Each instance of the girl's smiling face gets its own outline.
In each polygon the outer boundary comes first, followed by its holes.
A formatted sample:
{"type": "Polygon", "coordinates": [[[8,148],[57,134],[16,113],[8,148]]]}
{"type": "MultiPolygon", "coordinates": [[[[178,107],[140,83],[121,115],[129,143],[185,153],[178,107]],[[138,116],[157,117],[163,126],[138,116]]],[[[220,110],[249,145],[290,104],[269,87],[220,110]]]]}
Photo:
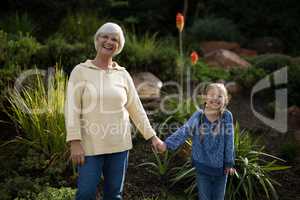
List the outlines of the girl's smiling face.
{"type": "Polygon", "coordinates": [[[113,56],[116,51],[118,50],[119,46],[119,39],[117,34],[109,33],[105,33],[100,35],[99,35],[97,39],[98,41],[98,50],[100,53],[101,54],[111,56],[113,56]]]}
{"type": "Polygon", "coordinates": [[[223,91],[216,87],[213,87],[208,90],[205,98],[206,106],[209,109],[216,110],[220,110],[225,107],[225,102],[226,98],[224,93],[223,95],[223,91]]]}

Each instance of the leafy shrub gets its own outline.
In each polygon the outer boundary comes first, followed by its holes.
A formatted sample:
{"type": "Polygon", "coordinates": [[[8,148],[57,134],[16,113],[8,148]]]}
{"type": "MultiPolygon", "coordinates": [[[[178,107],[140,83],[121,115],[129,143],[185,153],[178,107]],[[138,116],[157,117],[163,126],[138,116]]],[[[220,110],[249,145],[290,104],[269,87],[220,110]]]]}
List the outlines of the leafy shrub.
{"type": "Polygon", "coordinates": [[[71,14],[67,15],[62,21],[59,27],[58,33],[62,35],[67,42],[73,43],[80,42],[87,43],[93,42],[93,37],[97,30],[106,20],[104,19],[99,20],[96,14],[95,13],[87,12],[88,13],[83,13],[71,14]]]}
{"type": "Polygon", "coordinates": [[[241,40],[241,36],[239,31],[235,24],[230,20],[225,18],[207,17],[206,18],[195,20],[191,28],[189,30],[191,38],[192,36],[193,41],[215,40],[235,41],[239,41],[241,40]]]}
{"type": "Polygon", "coordinates": [[[193,79],[197,80],[199,82],[214,82],[220,80],[225,80],[225,81],[230,79],[230,74],[227,70],[219,68],[214,67],[210,67],[203,62],[202,61],[198,61],[195,65],[192,66],[192,73],[193,79]]]}
{"type": "Polygon", "coordinates": [[[37,65],[41,68],[46,68],[54,66],[57,62],[64,66],[64,69],[69,72],[73,69],[74,66],[86,60],[86,58],[90,55],[92,55],[92,52],[95,52],[92,46],[92,43],[88,46],[82,43],[77,43],[71,44],[67,43],[64,38],[59,37],[55,37],[57,38],[50,38],[46,43],[36,54],[33,58],[33,63],[37,65]]]}
{"type": "Polygon", "coordinates": [[[33,195],[29,194],[27,196],[23,197],[18,197],[13,200],[73,200],[75,197],[76,190],[71,188],[65,187],[60,188],[46,187],[42,192],[33,195]]]}
{"type": "Polygon", "coordinates": [[[20,137],[8,142],[9,143],[15,142],[21,144],[25,144],[43,153],[46,158],[53,161],[65,156],[66,149],[65,136],[65,128],[63,112],[64,108],[64,102],[66,79],[61,69],[57,66],[56,71],[53,77],[49,77],[48,83],[47,87],[42,80],[41,75],[35,74],[35,77],[29,77],[37,82],[29,87],[22,88],[11,90],[8,99],[10,106],[6,111],[6,112],[13,122],[20,127],[23,133],[20,137]]]}
{"type": "Polygon", "coordinates": [[[178,75],[177,73],[176,75],[176,70],[178,67],[176,60],[178,57],[178,51],[172,46],[164,45],[164,42],[160,42],[160,46],[164,48],[158,48],[154,55],[151,65],[149,63],[149,67],[146,67],[145,71],[146,70],[147,70],[153,73],[159,77],[160,79],[164,81],[175,80],[178,75]]]}
{"type": "Polygon", "coordinates": [[[15,80],[20,72],[21,71],[19,67],[13,65],[8,68],[0,69],[0,78],[1,76],[0,83],[0,105],[6,97],[7,95],[8,89],[13,87],[15,80]]]}
{"type": "Polygon", "coordinates": [[[13,65],[11,64],[19,65],[23,68],[29,68],[30,66],[32,57],[33,57],[41,47],[40,43],[36,41],[36,39],[32,37],[27,34],[27,35],[20,34],[16,40],[10,40],[8,43],[8,57],[6,61],[7,66],[8,65],[13,65]]]}
{"type": "Polygon", "coordinates": [[[289,66],[291,63],[291,57],[285,55],[279,54],[263,54],[265,55],[261,55],[254,57],[255,58],[248,60],[255,66],[263,69],[267,72],[272,72],[286,66],[289,66]]]}
{"type": "Polygon", "coordinates": [[[65,178],[68,163],[64,160],[57,160],[48,158],[39,150],[32,148],[25,144],[21,143],[17,145],[10,143],[10,145],[4,143],[0,147],[1,155],[0,159],[6,161],[0,163],[0,168],[4,170],[0,170],[1,197],[1,199],[5,200],[9,200],[13,199],[17,197],[21,198],[32,199],[36,196],[36,194],[43,190],[44,186],[53,185],[56,187],[66,186],[66,176],[65,178]]]}
{"type": "Polygon", "coordinates": [[[44,191],[38,194],[34,200],[69,200],[73,200],[75,196],[76,190],[68,187],[56,188],[51,187],[47,187],[44,191]]]}
{"type": "Polygon", "coordinates": [[[170,155],[170,152],[166,151],[163,155],[159,155],[158,153],[153,150],[153,153],[155,157],[155,161],[151,162],[145,162],[138,165],[137,167],[143,167],[148,166],[152,168],[148,171],[155,176],[157,176],[160,180],[162,184],[162,185],[166,187],[167,182],[166,182],[170,172],[171,167],[170,169],[171,162],[173,158],[176,154],[174,153],[170,155]]]}
{"type": "Polygon", "coordinates": [[[153,73],[163,80],[169,80],[174,77],[174,69],[176,69],[176,59],[178,55],[176,50],[173,46],[165,45],[166,41],[162,41],[157,39],[157,34],[149,35],[151,34],[147,33],[140,37],[132,33],[127,33],[125,46],[123,51],[117,58],[121,65],[126,66],[129,71],[149,71],[153,73]]]}
{"type": "Polygon", "coordinates": [[[8,178],[5,179],[5,183],[3,184],[3,188],[1,188],[1,194],[4,194],[3,196],[1,195],[1,198],[5,199],[3,200],[8,200],[13,199],[17,197],[22,197],[20,198],[27,197],[26,199],[32,199],[35,195],[35,193],[39,191],[41,188],[39,185],[39,183],[35,183],[35,181],[33,178],[25,176],[23,176],[19,175],[21,176],[16,176],[8,178]]]}
{"type": "MultiPolygon", "coordinates": [[[[173,122],[178,122],[182,123],[184,122],[191,117],[191,113],[193,113],[196,111],[197,107],[196,106],[201,102],[194,102],[193,99],[189,98],[181,101],[173,99],[171,99],[167,102],[166,109],[174,112],[171,117],[173,117],[168,121],[170,122],[175,121],[173,122]]],[[[199,101],[201,101],[200,99],[199,101]]]]}
{"type": "Polygon", "coordinates": [[[151,63],[156,51],[158,50],[159,46],[159,45],[156,38],[156,34],[151,35],[148,33],[144,34],[140,39],[137,35],[131,33],[127,33],[126,38],[126,44],[124,48],[124,52],[122,52],[121,59],[124,63],[128,63],[130,64],[132,68],[143,67],[143,68],[150,65],[151,63]]]}
{"type": "MultiPolygon", "coordinates": [[[[256,67],[249,67],[251,68],[243,69],[234,69],[230,71],[232,79],[233,79],[239,83],[244,89],[251,89],[256,83],[267,75],[264,69],[256,67]]],[[[247,91],[249,90],[244,90],[247,91]]]]}
{"type": "MultiPolygon", "coordinates": [[[[54,184],[57,186],[66,184],[65,180],[61,175],[65,173],[68,163],[66,162],[68,150],[65,141],[65,130],[63,113],[66,78],[61,69],[57,66],[54,76],[49,75],[47,81],[48,85],[46,85],[40,74],[28,77],[29,81],[22,85],[23,88],[13,89],[9,91],[8,100],[10,105],[5,109],[6,113],[15,124],[22,131],[13,139],[5,142],[0,146],[2,150],[9,149],[13,146],[18,146],[18,151],[22,149],[23,155],[17,158],[13,157],[16,163],[11,162],[10,169],[14,169],[8,179],[4,176],[5,193],[11,197],[15,197],[16,193],[20,197],[30,196],[34,193],[38,192],[40,188],[36,188],[36,185],[43,185],[46,183],[54,184]],[[21,181],[20,185],[16,184],[21,181]]],[[[9,157],[4,160],[9,160],[9,157]]]]}
{"type": "Polygon", "coordinates": [[[4,66],[6,59],[7,61],[8,51],[8,40],[7,33],[2,30],[0,30],[0,69],[3,65],[4,66]]]}

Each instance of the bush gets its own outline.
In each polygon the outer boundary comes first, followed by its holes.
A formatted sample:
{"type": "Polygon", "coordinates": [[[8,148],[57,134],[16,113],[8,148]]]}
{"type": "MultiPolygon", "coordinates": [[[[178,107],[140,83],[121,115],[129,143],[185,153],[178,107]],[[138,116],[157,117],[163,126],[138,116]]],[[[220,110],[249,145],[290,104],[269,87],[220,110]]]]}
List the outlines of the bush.
{"type": "Polygon", "coordinates": [[[8,40],[7,33],[2,30],[0,30],[0,68],[2,68],[4,66],[7,59],[8,53],[8,40]]]}
{"type": "Polygon", "coordinates": [[[21,71],[20,67],[13,65],[11,66],[7,67],[9,68],[0,69],[0,78],[1,76],[0,83],[0,107],[1,111],[1,113],[5,106],[6,108],[7,101],[6,97],[8,96],[8,92],[14,85],[16,79],[18,75],[21,71]]]}
{"type": "Polygon", "coordinates": [[[15,64],[13,65],[18,65],[25,69],[31,67],[31,61],[32,57],[36,54],[41,47],[40,43],[36,41],[36,39],[28,35],[28,34],[24,36],[24,35],[20,33],[20,34],[16,40],[10,40],[8,43],[8,56],[6,61],[6,65],[10,65],[15,64]]]}
{"type": "MultiPolygon", "coordinates": [[[[256,83],[267,75],[267,74],[264,69],[263,69],[256,67],[249,67],[251,68],[243,69],[234,69],[230,71],[232,79],[238,82],[240,86],[241,86],[245,89],[251,89],[256,83]]],[[[247,91],[249,90],[244,90],[247,91]]]]}
{"type": "Polygon", "coordinates": [[[16,197],[30,199],[35,199],[36,194],[42,191],[45,186],[53,186],[57,187],[66,186],[66,176],[65,178],[68,162],[65,160],[57,160],[53,159],[49,160],[40,150],[37,150],[21,143],[17,145],[10,143],[10,145],[4,143],[0,149],[1,155],[0,159],[6,162],[1,162],[0,165],[1,170],[0,173],[1,195],[1,199],[6,200],[10,200],[16,198],[16,197]]]}
{"type": "Polygon", "coordinates": [[[116,57],[120,64],[126,66],[129,71],[149,71],[153,73],[163,80],[169,80],[174,78],[174,72],[177,67],[176,60],[178,53],[171,43],[165,44],[169,41],[159,40],[157,38],[157,34],[149,35],[151,34],[147,33],[140,37],[132,33],[128,33],[126,36],[126,41],[125,46],[123,52],[116,57]]]}
{"type": "Polygon", "coordinates": [[[291,63],[291,57],[285,55],[279,54],[263,54],[265,55],[260,55],[248,60],[252,63],[251,64],[255,66],[263,69],[268,73],[272,72],[286,66],[289,66],[291,63]]]}
{"type": "Polygon", "coordinates": [[[203,62],[202,61],[198,61],[195,65],[192,66],[192,73],[193,79],[197,80],[199,82],[215,82],[221,80],[230,80],[230,74],[227,70],[215,67],[210,67],[203,62]]]}
{"type": "Polygon", "coordinates": [[[35,181],[33,178],[19,175],[21,176],[16,176],[8,178],[5,179],[5,183],[3,184],[3,188],[1,188],[1,194],[1,198],[5,200],[9,200],[19,197],[23,198],[24,197],[28,197],[25,199],[32,199],[35,195],[35,193],[39,191],[41,189],[37,182],[36,184],[35,181]],[[5,195],[2,196],[2,193],[3,194],[5,195]]]}
{"type": "Polygon", "coordinates": [[[55,188],[51,187],[47,187],[44,191],[38,194],[34,200],[73,200],[75,197],[76,189],[68,188],[70,187],[55,188]]]}
{"type": "Polygon", "coordinates": [[[82,43],[78,43],[70,44],[65,41],[66,40],[60,37],[56,37],[58,38],[53,38],[49,39],[43,47],[34,55],[33,60],[32,62],[41,68],[46,68],[54,66],[57,62],[64,66],[64,69],[68,72],[70,72],[74,67],[76,65],[86,60],[88,56],[93,55],[91,54],[95,52],[91,42],[91,46],[88,46],[82,43]]]}
{"type": "Polygon", "coordinates": [[[66,133],[65,131],[64,116],[63,116],[66,79],[61,69],[57,66],[56,71],[53,77],[49,76],[48,79],[48,85],[45,85],[41,75],[35,74],[35,77],[30,77],[30,79],[35,84],[10,91],[8,98],[10,105],[6,110],[7,114],[16,125],[21,128],[23,134],[8,143],[14,142],[18,144],[25,144],[29,147],[33,148],[40,152],[42,152],[46,159],[54,161],[61,158],[65,159],[64,157],[67,150],[65,140],[66,133]]]}
{"type": "Polygon", "coordinates": [[[13,199],[15,200],[73,200],[75,197],[76,190],[68,187],[56,188],[50,187],[46,187],[43,191],[37,194],[29,194],[24,197],[19,197],[13,199]]]}
{"type": "Polygon", "coordinates": [[[159,48],[159,45],[156,38],[156,34],[151,35],[148,33],[144,34],[142,37],[138,38],[138,36],[134,34],[130,33],[127,33],[126,38],[126,44],[124,48],[124,52],[122,52],[121,56],[120,54],[122,62],[130,64],[130,68],[135,69],[139,67],[140,68],[145,68],[151,64],[152,60],[154,57],[156,52],[159,48]]]}
{"type": "Polygon", "coordinates": [[[224,18],[207,17],[207,18],[195,20],[192,26],[189,30],[190,34],[194,42],[195,41],[216,40],[233,41],[240,41],[241,37],[240,33],[238,29],[233,22],[228,19],[224,18]]]}
{"type": "Polygon", "coordinates": [[[146,70],[148,70],[155,74],[163,81],[175,80],[178,75],[177,73],[176,75],[176,70],[178,67],[176,60],[178,57],[178,52],[174,47],[170,46],[166,46],[157,50],[152,61],[152,62],[151,66],[146,68],[146,70]]]}
{"type": "Polygon", "coordinates": [[[288,81],[287,85],[288,93],[288,106],[296,105],[300,106],[300,95],[298,89],[300,86],[300,64],[298,64],[296,60],[291,61],[291,58],[288,56],[277,54],[270,54],[266,55],[262,55],[255,58],[249,60],[253,63],[259,66],[253,67],[246,70],[231,70],[232,76],[242,87],[249,89],[257,82],[263,78],[270,73],[283,67],[287,66],[288,72],[288,81]]]}
{"type": "Polygon", "coordinates": [[[67,42],[74,43],[78,42],[89,43],[93,42],[93,37],[97,30],[106,20],[104,19],[99,20],[96,14],[90,12],[86,13],[68,14],[62,21],[59,27],[58,34],[61,34],[67,42]]]}

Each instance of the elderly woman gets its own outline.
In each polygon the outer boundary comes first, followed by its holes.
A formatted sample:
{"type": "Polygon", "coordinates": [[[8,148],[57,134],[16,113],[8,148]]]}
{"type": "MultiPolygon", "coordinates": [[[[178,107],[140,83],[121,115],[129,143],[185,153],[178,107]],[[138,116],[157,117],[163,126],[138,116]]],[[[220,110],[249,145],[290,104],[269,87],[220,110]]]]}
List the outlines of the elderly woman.
{"type": "Polygon", "coordinates": [[[94,42],[97,53],[95,59],[86,61],[76,66],[71,73],[68,84],[65,112],[67,135],[66,141],[70,143],[70,149],[72,161],[78,165],[79,176],[78,179],[78,190],[76,194],[76,200],[82,200],[95,199],[97,186],[99,182],[102,174],[104,178],[104,200],[116,200],[122,199],[122,193],[128,160],[128,152],[132,147],[130,117],[143,136],[146,140],[151,139],[153,147],[159,146],[162,143],[151,126],[137,93],[132,79],[129,73],[122,67],[112,60],[114,56],[121,52],[125,41],[122,29],[116,23],[106,23],[97,30],[94,38],[94,42]]]}

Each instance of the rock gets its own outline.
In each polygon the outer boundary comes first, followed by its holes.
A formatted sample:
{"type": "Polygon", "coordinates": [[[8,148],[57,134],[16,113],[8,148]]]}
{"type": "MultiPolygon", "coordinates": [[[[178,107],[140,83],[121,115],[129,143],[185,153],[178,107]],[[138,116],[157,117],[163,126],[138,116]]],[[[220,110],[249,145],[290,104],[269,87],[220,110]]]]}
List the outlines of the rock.
{"type": "Polygon", "coordinates": [[[135,86],[141,99],[153,99],[160,98],[160,91],[163,84],[158,78],[151,73],[149,72],[141,72],[132,76],[135,86]]]}
{"type": "Polygon", "coordinates": [[[291,116],[300,117],[300,108],[298,106],[292,105],[294,106],[290,106],[288,109],[288,115],[291,116]]]}
{"type": "Polygon", "coordinates": [[[236,53],[240,56],[244,56],[248,57],[253,56],[257,56],[257,52],[254,50],[247,49],[243,48],[238,48],[240,49],[235,49],[234,52],[236,53]]]}
{"type": "Polygon", "coordinates": [[[243,59],[235,53],[231,51],[222,49],[220,49],[213,52],[206,54],[205,53],[204,59],[207,64],[212,66],[221,67],[228,69],[235,67],[243,68],[247,68],[251,66],[247,61],[243,59]]]}
{"type": "Polygon", "coordinates": [[[247,46],[251,49],[252,49],[256,50],[259,54],[272,53],[282,53],[284,49],[284,45],[280,39],[273,37],[263,37],[261,38],[257,38],[251,41],[249,41],[249,43],[247,46]]]}
{"type": "Polygon", "coordinates": [[[233,81],[226,83],[225,85],[227,89],[228,93],[233,94],[238,94],[240,92],[241,88],[241,86],[235,82],[233,81]]]}
{"type": "Polygon", "coordinates": [[[235,42],[217,41],[207,41],[200,43],[201,48],[204,54],[205,54],[221,49],[231,50],[233,51],[237,49],[240,49],[240,45],[239,44],[235,42]]]}

